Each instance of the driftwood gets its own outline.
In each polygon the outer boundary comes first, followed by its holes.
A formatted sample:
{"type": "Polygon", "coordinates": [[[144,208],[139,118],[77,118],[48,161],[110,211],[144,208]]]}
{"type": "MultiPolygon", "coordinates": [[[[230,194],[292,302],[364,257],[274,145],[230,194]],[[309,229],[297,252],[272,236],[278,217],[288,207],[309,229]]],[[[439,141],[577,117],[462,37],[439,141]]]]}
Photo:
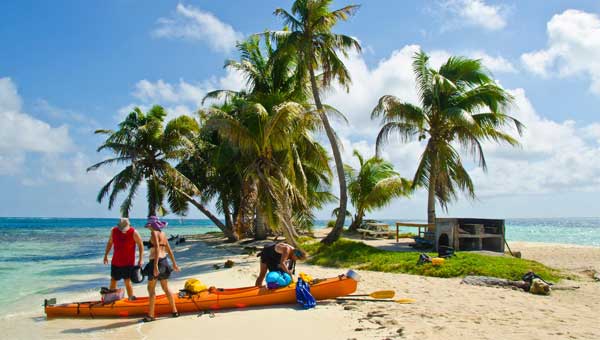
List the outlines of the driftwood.
{"type": "Polygon", "coordinates": [[[518,288],[529,292],[530,283],[523,281],[513,281],[494,277],[484,276],[466,276],[460,283],[479,286],[495,287],[516,288],[518,288]]]}

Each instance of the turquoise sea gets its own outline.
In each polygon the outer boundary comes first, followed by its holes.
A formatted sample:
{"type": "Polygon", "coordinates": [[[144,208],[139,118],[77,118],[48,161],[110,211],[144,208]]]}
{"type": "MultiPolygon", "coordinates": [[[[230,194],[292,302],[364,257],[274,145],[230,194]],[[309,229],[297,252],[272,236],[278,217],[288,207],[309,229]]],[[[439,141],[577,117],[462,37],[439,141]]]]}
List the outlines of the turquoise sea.
{"type": "MultiPolygon", "coordinates": [[[[77,218],[0,218],[0,300],[0,319],[13,317],[19,313],[31,313],[32,309],[41,311],[41,304],[44,297],[67,296],[77,299],[78,294],[88,293],[107,285],[109,277],[109,267],[102,264],[102,257],[111,226],[116,225],[117,219],[77,218]]],[[[507,219],[507,241],[521,241],[563,243],[582,245],[600,246],[600,218],[561,218],[557,219],[507,219]]],[[[169,226],[166,230],[167,234],[189,235],[219,230],[208,220],[200,219],[167,219],[169,226]]],[[[142,227],[146,219],[132,219],[132,223],[146,240],[150,233],[142,227]]],[[[317,221],[317,228],[322,228],[326,221],[317,221]]],[[[415,231],[409,228],[405,231],[415,231]]]]}

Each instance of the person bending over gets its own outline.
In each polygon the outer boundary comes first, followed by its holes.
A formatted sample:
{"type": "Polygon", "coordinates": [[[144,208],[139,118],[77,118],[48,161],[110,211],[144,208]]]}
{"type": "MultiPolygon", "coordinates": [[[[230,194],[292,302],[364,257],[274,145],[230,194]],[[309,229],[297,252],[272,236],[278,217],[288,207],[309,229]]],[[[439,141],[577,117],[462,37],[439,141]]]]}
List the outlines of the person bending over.
{"type": "Polygon", "coordinates": [[[135,248],[137,244],[139,257],[138,258],[138,266],[142,267],[143,261],[143,243],[139,234],[130,224],[128,218],[121,218],[117,226],[112,228],[106,247],[103,263],[108,265],[108,254],[114,246],[111,262],[111,273],[110,290],[116,290],[118,280],[123,279],[129,299],[134,301],[133,291],[130,278],[135,265],[135,248]]]}
{"type": "Polygon", "coordinates": [[[286,243],[281,242],[269,246],[265,246],[263,250],[259,254],[261,259],[260,264],[260,270],[258,278],[257,278],[254,286],[261,287],[268,270],[269,272],[276,271],[280,271],[284,276],[288,275],[290,279],[287,280],[291,282],[296,261],[305,259],[306,255],[302,250],[296,249],[292,246],[286,243]]]}

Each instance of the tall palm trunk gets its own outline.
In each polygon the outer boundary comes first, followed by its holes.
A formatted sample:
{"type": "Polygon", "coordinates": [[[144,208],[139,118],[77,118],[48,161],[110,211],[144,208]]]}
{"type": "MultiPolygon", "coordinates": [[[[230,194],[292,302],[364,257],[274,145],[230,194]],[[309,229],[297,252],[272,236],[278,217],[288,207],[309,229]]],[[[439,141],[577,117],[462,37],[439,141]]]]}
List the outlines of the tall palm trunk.
{"type": "Polygon", "coordinates": [[[147,180],[148,200],[148,217],[153,216],[157,216],[158,196],[159,184],[154,176],[147,180]]]}
{"type": "Polygon", "coordinates": [[[320,98],[313,68],[309,66],[309,70],[312,92],[316,106],[321,120],[332,148],[340,190],[340,195],[339,200],[340,204],[335,226],[332,230],[322,241],[325,244],[330,244],[339,239],[343,230],[345,220],[347,203],[347,192],[345,176],[343,165],[339,148],[335,135],[330,124],[327,116],[324,111],[320,98]]]}
{"type": "Polygon", "coordinates": [[[432,176],[430,180],[428,191],[428,207],[427,212],[428,220],[428,224],[432,224],[435,223],[436,218],[435,207],[435,176],[432,176]]]}
{"type": "Polygon", "coordinates": [[[256,182],[252,179],[245,179],[242,185],[242,195],[238,212],[235,224],[235,232],[240,239],[246,236],[251,229],[254,223],[256,202],[257,202],[257,187],[256,182]]]}
{"type": "Polygon", "coordinates": [[[435,191],[438,174],[437,165],[437,155],[434,150],[432,154],[434,158],[432,162],[431,167],[429,179],[428,196],[428,209],[427,207],[428,224],[435,224],[436,219],[435,206],[435,191]]]}
{"type": "Polygon", "coordinates": [[[264,214],[258,206],[256,210],[255,231],[254,236],[255,240],[265,240],[267,237],[268,228],[264,217],[264,214]]]}

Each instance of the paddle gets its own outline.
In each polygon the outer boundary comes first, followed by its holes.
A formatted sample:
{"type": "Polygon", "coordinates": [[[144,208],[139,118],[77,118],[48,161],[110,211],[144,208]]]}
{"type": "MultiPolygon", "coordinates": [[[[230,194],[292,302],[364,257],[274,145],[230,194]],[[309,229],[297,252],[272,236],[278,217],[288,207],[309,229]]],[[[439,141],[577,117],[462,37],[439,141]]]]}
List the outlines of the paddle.
{"type": "Polygon", "coordinates": [[[355,301],[376,302],[393,302],[401,304],[410,304],[416,302],[416,300],[414,299],[408,298],[404,298],[395,300],[375,299],[368,299],[348,298],[338,298],[335,300],[348,301],[355,301]]]}
{"type": "Polygon", "coordinates": [[[395,295],[395,291],[391,290],[385,290],[381,291],[376,291],[369,294],[357,294],[349,295],[347,296],[358,297],[360,296],[365,297],[371,297],[377,299],[386,299],[393,298],[395,295]]]}

